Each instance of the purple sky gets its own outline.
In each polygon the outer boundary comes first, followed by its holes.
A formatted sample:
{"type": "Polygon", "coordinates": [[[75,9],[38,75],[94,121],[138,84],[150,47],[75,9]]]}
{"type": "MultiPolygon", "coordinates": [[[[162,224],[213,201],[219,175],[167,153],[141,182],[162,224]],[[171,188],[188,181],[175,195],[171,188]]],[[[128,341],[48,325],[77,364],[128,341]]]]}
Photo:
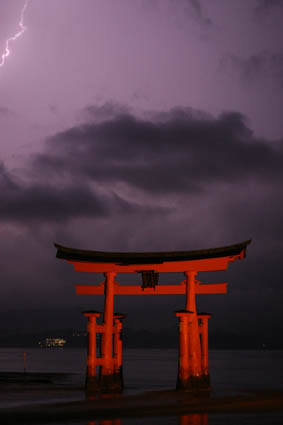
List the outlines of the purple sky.
{"type": "MultiPolygon", "coordinates": [[[[30,0],[24,16],[25,32],[10,45],[11,53],[0,70],[0,264],[1,282],[0,311],[36,308],[95,306],[98,300],[75,296],[72,283],[86,281],[87,277],[76,275],[71,268],[55,259],[54,241],[71,246],[99,250],[169,250],[206,248],[236,243],[252,237],[246,261],[232,265],[229,271],[215,279],[231,282],[231,295],[200,298],[200,306],[214,312],[216,328],[236,331],[244,327],[247,332],[262,332],[267,335],[274,329],[281,329],[283,292],[281,282],[283,228],[282,224],[283,132],[282,108],[283,104],[283,0],[30,0]]],[[[16,33],[24,0],[0,0],[0,58],[5,49],[5,40],[16,33]]],[[[119,306],[127,311],[129,301],[142,315],[146,305],[152,315],[155,307],[168,312],[183,306],[183,299],[118,300],[119,306]]]]}

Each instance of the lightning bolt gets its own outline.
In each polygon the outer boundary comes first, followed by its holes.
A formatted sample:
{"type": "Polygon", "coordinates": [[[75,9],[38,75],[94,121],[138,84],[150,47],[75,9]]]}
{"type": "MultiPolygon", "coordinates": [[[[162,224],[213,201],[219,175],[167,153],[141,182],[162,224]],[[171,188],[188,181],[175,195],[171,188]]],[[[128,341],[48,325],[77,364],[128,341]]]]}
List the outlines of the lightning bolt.
{"type": "Polygon", "coordinates": [[[0,67],[1,67],[5,66],[6,60],[10,55],[10,43],[18,39],[27,29],[27,28],[24,24],[24,15],[30,1],[31,0],[25,0],[24,6],[23,7],[21,11],[19,24],[20,30],[14,35],[10,37],[6,40],[4,53],[3,53],[1,58],[0,67]]]}

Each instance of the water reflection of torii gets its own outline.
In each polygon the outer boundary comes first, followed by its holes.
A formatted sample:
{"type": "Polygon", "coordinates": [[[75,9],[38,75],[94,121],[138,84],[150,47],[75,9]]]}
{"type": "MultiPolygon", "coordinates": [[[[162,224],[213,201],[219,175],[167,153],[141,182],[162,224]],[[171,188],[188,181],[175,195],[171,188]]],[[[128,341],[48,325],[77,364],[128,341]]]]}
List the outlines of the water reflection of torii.
{"type": "Polygon", "coordinates": [[[121,391],[123,386],[122,369],[122,342],[121,337],[123,314],[114,314],[114,295],[145,295],[182,294],[186,295],[185,309],[175,313],[179,320],[179,359],[177,389],[184,390],[209,388],[208,351],[208,324],[209,314],[197,314],[195,294],[223,294],[227,292],[227,283],[203,284],[195,279],[198,272],[226,270],[230,262],[244,258],[247,246],[252,241],[248,240],[239,244],[218,248],[194,251],[159,252],[126,253],[91,251],[74,249],[55,244],[57,251],[57,258],[66,260],[74,266],[75,270],[80,272],[103,273],[106,279],[99,285],[76,285],[76,293],[87,295],[105,295],[103,323],[98,325],[97,320],[101,313],[92,311],[83,313],[88,317],[88,351],[86,388],[90,391],[97,391],[106,392],[121,391]],[[158,285],[158,273],[183,272],[186,276],[185,280],[175,285],[158,285]],[[114,280],[117,273],[137,273],[142,273],[142,285],[121,285],[114,280]],[[101,351],[101,357],[97,357],[96,336],[97,332],[102,334],[101,351]],[[97,378],[96,367],[100,366],[100,372],[97,378]]]}
{"type": "MultiPolygon", "coordinates": [[[[208,425],[208,414],[204,413],[193,413],[195,414],[191,414],[183,415],[179,416],[179,425],[208,425]]],[[[87,425],[122,425],[122,421],[123,420],[115,418],[117,419],[102,419],[95,421],[89,421],[87,425]]]]}

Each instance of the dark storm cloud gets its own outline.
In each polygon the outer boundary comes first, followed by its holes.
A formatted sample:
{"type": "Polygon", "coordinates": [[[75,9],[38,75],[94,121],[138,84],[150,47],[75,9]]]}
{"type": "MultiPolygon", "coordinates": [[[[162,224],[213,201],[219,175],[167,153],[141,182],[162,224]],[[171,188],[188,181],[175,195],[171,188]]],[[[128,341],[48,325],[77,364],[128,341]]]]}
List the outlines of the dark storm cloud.
{"type": "Polygon", "coordinates": [[[35,157],[33,164],[34,169],[41,173],[57,175],[66,178],[86,179],[105,184],[125,183],[131,187],[140,189],[149,194],[169,195],[178,193],[201,194],[213,185],[222,184],[238,184],[242,182],[253,181],[265,183],[280,183],[283,176],[282,151],[275,151],[270,144],[255,138],[247,125],[243,116],[238,113],[225,113],[217,118],[183,109],[177,109],[151,119],[139,119],[129,114],[119,115],[113,119],[98,123],[88,123],[58,134],[48,140],[46,152],[35,157]]]}
{"type": "MultiPolygon", "coordinates": [[[[246,192],[238,188],[250,184],[262,187],[271,198],[281,185],[283,174],[282,142],[272,143],[255,138],[242,115],[238,113],[225,113],[216,118],[202,112],[189,109],[177,109],[141,118],[136,117],[123,107],[109,103],[103,108],[89,107],[82,112],[89,117],[89,122],[57,134],[47,140],[44,152],[34,156],[26,172],[33,178],[24,182],[13,177],[2,164],[0,168],[1,207],[0,216],[4,221],[30,222],[34,221],[47,222],[57,222],[77,218],[95,218],[117,215],[150,213],[152,218],[174,211],[167,207],[172,204],[177,209],[176,199],[205,199],[211,192],[224,185],[230,186],[239,205],[248,202],[239,195],[246,192]]],[[[252,223],[253,229],[258,221],[248,220],[254,213],[254,208],[250,206],[245,209],[247,217],[242,217],[241,222],[252,223]]],[[[222,198],[222,204],[227,203],[225,208],[229,210],[232,200],[222,198]]],[[[252,205],[261,205],[263,200],[258,196],[252,205]]],[[[264,217],[268,216],[268,208],[261,212],[264,217]]],[[[233,205],[233,211],[238,209],[233,205]]],[[[277,224],[278,214],[275,214],[277,224]]]]}
{"type": "MultiPolygon", "coordinates": [[[[169,5],[171,4],[176,11],[181,11],[183,15],[192,19],[199,25],[205,27],[211,27],[213,24],[212,20],[208,17],[204,8],[200,0],[169,0],[169,5]]],[[[158,0],[149,0],[145,3],[149,6],[154,7],[155,11],[158,6],[158,0]]],[[[164,7],[165,0],[159,3],[159,7],[164,7]]]]}
{"type": "Polygon", "coordinates": [[[3,163],[0,160],[0,181],[1,195],[4,192],[17,189],[17,185],[16,184],[11,177],[5,167],[3,163]]]}
{"type": "Polygon", "coordinates": [[[2,164],[0,166],[0,179],[1,201],[0,216],[3,221],[20,221],[22,222],[36,220],[45,221],[60,221],[71,217],[91,215],[100,216],[107,214],[107,200],[95,196],[88,188],[77,185],[71,187],[57,188],[51,185],[45,184],[34,184],[27,186],[16,182],[9,174],[2,164]]]}
{"type": "Polygon", "coordinates": [[[235,55],[229,54],[223,57],[220,62],[221,69],[235,70],[238,72],[243,83],[250,83],[258,81],[262,79],[266,79],[275,80],[283,87],[283,52],[275,53],[264,51],[254,54],[246,58],[243,58],[235,55]]]}
{"type": "Polygon", "coordinates": [[[43,182],[35,184],[25,184],[17,182],[9,173],[5,168],[3,164],[0,164],[0,184],[1,200],[0,217],[3,222],[17,222],[22,223],[35,221],[48,222],[59,222],[80,217],[90,217],[94,218],[111,216],[111,213],[132,212],[136,207],[134,203],[129,203],[110,193],[106,195],[99,194],[92,190],[85,184],[81,184],[74,182],[71,185],[59,186],[50,182],[43,182]]]}
{"type": "Polygon", "coordinates": [[[199,0],[185,0],[186,4],[187,3],[191,10],[195,19],[198,20],[199,23],[206,26],[210,26],[212,25],[212,21],[207,16],[199,0]]]}
{"type": "Polygon", "coordinates": [[[112,101],[109,101],[101,105],[90,105],[83,108],[81,112],[82,116],[87,118],[89,120],[99,121],[103,121],[115,118],[117,114],[122,115],[129,114],[130,112],[129,108],[127,106],[123,105],[117,103],[112,101]]]}
{"type": "Polygon", "coordinates": [[[192,18],[200,25],[204,27],[211,27],[213,24],[210,18],[207,16],[205,11],[200,1],[198,0],[170,0],[174,7],[178,7],[182,6],[183,8],[184,13],[191,18],[192,18]]]}
{"type": "Polygon", "coordinates": [[[257,3],[256,12],[261,15],[271,12],[274,8],[278,8],[282,10],[280,11],[283,11],[283,0],[257,0],[257,3]]]}

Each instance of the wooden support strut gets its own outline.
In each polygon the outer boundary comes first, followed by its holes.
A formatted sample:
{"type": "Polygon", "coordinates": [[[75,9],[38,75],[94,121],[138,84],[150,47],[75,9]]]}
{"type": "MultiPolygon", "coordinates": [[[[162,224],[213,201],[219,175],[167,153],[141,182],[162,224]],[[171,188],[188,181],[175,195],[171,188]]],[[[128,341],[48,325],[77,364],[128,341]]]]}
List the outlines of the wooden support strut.
{"type": "Polygon", "coordinates": [[[208,346],[208,321],[211,317],[211,315],[206,313],[199,313],[197,317],[198,317],[200,323],[199,324],[200,337],[201,349],[201,356],[202,368],[205,382],[206,382],[208,386],[210,385],[209,368],[208,346]]]}
{"type": "Polygon", "coordinates": [[[97,390],[98,386],[96,372],[96,368],[98,364],[97,359],[96,338],[97,330],[97,326],[96,322],[97,318],[101,316],[101,313],[94,311],[90,311],[82,313],[88,318],[88,347],[87,362],[86,385],[86,390],[90,392],[94,392],[97,390]]]}
{"type": "Polygon", "coordinates": [[[124,386],[123,381],[123,377],[122,354],[122,322],[126,315],[120,314],[118,313],[114,315],[114,351],[114,378],[117,392],[118,391],[122,391],[124,386]]]}
{"type": "MultiPolygon", "coordinates": [[[[111,368],[112,378],[105,377],[105,372],[102,370],[109,360],[107,356],[97,357],[97,334],[105,334],[105,324],[100,325],[96,323],[96,319],[101,316],[101,313],[94,311],[89,311],[83,313],[88,319],[88,347],[87,364],[86,385],[86,389],[89,395],[106,390],[107,393],[108,391],[118,392],[122,391],[123,387],[122,356],[122,321],[127,316],[120,313],[113,314],[114,323],[112,329],[113,334],[111,338],[113,342],[113,348],[114,358],[111,352],[111,368]],[[98,382],[96,369],[100,365],[100,382],[98,382]]],[[[105,345],[103,349],[105,350],[105,345]]]]}

